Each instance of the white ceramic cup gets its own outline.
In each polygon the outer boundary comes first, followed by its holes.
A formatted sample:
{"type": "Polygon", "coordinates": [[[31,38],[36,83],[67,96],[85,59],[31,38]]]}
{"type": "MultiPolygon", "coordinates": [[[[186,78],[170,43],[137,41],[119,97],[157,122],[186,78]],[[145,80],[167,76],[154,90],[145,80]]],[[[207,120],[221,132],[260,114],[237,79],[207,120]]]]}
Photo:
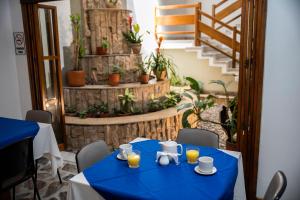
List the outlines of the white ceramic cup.
{"type": "Polygon", "coordinates": [[[201,171],[209,173],[212,172],[214,165],[213,161],[214,163],[214,161],[212,157],[204,156],[202,158],[201,156],[198,160],[199,162],[198,164],[199,168],[201,171]]]}
{"type": "Polygon", "coordinates": [[[127,159],[127,155],[132,152],[132,145],[130,144],[122,144],[119,146],[120,152],[120,154],[123,159],[127,159]]]}

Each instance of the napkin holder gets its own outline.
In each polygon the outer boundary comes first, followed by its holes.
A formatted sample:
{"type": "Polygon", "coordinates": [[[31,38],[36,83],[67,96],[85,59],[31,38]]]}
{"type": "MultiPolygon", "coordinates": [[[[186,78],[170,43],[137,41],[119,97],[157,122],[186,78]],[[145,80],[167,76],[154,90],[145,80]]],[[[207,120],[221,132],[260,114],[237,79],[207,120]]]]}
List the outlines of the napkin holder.
{"type": "Polygon", "coordinates": [[[159,162],[160,157],[165,156],[167,156],[169,160],[169,162],[170,162],[174,161],[177,166],[179,163],[179,154],[175,153],[168,153],[160,151],[158,151],[156,157],[156,162],[159,162]]]}

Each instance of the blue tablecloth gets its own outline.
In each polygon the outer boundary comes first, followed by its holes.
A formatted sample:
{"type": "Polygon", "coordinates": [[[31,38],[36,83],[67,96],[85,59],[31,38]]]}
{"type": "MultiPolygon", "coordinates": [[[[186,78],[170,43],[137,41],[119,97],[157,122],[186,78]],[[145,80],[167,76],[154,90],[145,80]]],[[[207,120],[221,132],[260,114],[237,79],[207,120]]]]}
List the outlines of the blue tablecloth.
{"type": "Polygon", "coordinates": [[[1,149],[9,145],[22,140],[26,138],[27,137],[35,137],[39,130],[39,127],[37,123],[32,121],[27,121],[14,119],[4,118],[0,117],[0,149],[1,149]]]}
{"type": "Polygon", "coordinates": [[[170,199],[174,200],[179,199],[186,199],[221,200],[233,199],[233,193],[238,171],[237,159],[223,152],[213,148],[205,147],[200,147],[200,152],[201,156],[210,156],[214,158],[214,163],[217,169],[217,173],[211,176],[207,176],[199,175],[194,172],[195,165],[191,165],[186,162],[185,152],[180,158],[180,165],[171,164],[167,166],[161,166],[155,162],[156,156],[156,152],[161,149],[157,140],[150,140],[132,144],[133,148],[141,151],[141,160],[140,167],[136,169],[129,168],[127,162],[117,160],[116,156],[118,151],[100,161],[91,167],[83,171],[84,175],[91,186],[102,196],[106,199],[170,199]]]}

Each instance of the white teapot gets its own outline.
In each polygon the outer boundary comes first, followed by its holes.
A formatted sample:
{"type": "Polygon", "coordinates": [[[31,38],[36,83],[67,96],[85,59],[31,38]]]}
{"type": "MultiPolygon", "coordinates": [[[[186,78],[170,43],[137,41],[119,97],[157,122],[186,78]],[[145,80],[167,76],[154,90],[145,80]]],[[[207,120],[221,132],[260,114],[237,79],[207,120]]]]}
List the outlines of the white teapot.
{"type": "Polygon", "coordinates": [[[170,153],[180,155],[178,156],[182,155],[183,149],[182,145],[177,143],[177,142],[169,140],[170,141],[160,142],[158,143],[161,144],[162,148],[162,151],[166,153],[170,153]],[[181,150],[180,149],[180,153],[178,153],[177,148],[179,146],[181,150]]]}

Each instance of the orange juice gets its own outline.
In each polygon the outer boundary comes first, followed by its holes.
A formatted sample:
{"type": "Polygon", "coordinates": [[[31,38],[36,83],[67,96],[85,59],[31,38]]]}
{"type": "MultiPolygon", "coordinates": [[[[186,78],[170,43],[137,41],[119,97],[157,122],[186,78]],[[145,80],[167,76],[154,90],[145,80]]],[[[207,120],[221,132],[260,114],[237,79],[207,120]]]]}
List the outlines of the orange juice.
{"type": "Polygon", "coordinates": [[[140,159],[140,155],[135,153],[130,153],[132,154],[129,154],[127,158],[128,160],[128,164],[130,168],[137,168],[139,167],[140,159]]]}
{"type": "Polygon", "coordinates": [[[199,151],[195,149],[190,149],[186,151],[186,155],[188,163],[192,164],[197,163],[197,160],[199,156],[199,151]]]}

